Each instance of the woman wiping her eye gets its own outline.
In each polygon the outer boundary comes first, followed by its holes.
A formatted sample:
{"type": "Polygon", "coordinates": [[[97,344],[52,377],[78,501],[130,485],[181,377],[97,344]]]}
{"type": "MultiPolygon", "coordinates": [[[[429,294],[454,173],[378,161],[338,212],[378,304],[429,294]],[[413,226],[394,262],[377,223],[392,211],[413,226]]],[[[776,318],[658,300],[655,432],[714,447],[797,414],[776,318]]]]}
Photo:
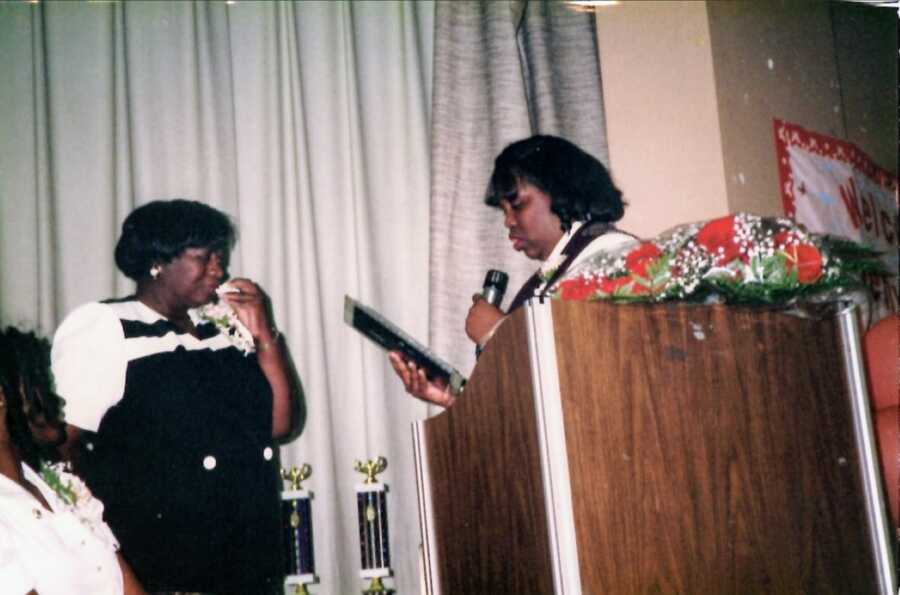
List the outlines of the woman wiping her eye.
{"type": "Polygon", "coordinates": [[[299,406],[300,392],[287,349],[273,323],[268,301],[260,286],[247,278],[228,279],[229,260],[237,232],[226,214],[197,201],[154,201],[136,209],[125,219],[114,257],[120,270],[137,283],[134,296],[86,304],[70,314],[56,332],[53,348],[53,367],[71,435],[66,450],[93,491],[106,502],[107,520],[122,544],[122,553],[142,582],[150,591],[264,595],[282,590],[283,570],[280,536],[280,485],[277,447],[300,426],[299,406]],[[231,291],[218,290],[227,279],[231,291]]]}

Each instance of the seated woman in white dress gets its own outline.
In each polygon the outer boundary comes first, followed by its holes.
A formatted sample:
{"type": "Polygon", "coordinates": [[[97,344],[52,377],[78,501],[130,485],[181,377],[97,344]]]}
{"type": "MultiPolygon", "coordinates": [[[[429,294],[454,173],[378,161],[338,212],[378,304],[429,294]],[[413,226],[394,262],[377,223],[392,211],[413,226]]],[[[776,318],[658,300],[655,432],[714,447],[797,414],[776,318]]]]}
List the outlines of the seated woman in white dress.
{"type": "Polygon", "coordinates": [[[0,591],[5,595],[70,595],[74,594],[111,595],[141,595],[145,592],[118,553],[118,543],[102,518],[103,508],[78,478],[62,469],[55,448],[65,440],[64,424],[61,419],[61,399],[53,392],[49,359],[50,347],[47,341],[11,327],[0,331],[0,591]]]}

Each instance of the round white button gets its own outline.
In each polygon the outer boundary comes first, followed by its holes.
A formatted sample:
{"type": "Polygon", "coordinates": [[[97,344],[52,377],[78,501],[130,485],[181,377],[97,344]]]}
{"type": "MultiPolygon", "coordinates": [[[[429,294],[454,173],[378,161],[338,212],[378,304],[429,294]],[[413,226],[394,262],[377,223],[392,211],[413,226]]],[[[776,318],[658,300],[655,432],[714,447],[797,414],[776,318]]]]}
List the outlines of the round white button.
{"type": "Polygon", "coordinates": [[[268,461],[272,459],[273,455],[273,449],[270,447],[266,447],[263,452],[264,459],[268,461]]]}
{"type": "Polygon", "coordinates": [[[210,470],[215,469],[217,462],[214,456],[208,455],[203,460],[203,465],[205,469],[210,470]]]}

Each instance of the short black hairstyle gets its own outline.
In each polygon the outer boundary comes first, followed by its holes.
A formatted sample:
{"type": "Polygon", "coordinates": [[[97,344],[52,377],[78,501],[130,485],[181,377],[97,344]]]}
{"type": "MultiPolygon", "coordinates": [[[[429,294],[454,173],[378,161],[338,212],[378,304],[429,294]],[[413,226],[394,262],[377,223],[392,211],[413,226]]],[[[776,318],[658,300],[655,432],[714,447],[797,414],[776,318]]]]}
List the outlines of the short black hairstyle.
{"type": "Polygon", "coordinates": [[[22,460],[34,469],[39,470],[41,461],[59,461],[59,453],[55,450],[58,444],[40,444],[33,436],[29,420],[59,426],[61,432],[60,443],[65,439],[62,422],[63,416],[62,409],[64,400],[55,393],[50,366],[50,343],[32,332],[23,332],[11,326],[0,330],[0,386],[6,406],[0,409],[0,414],[5,413],[7,428],[13,445],[17,448],[22,460]],[[23,407],[27,402],[28,414],[23,407]]]}
{"type": "Polygon", "coordinates": [[[569,230],[573,221],[615,222],[623,217],[625,204],[621,191],[615,186],[608,171],[601,162],[569,141],[559,137],[544,135],[537,135],[510,144],[497,156],[484,203],[499,208],[501,200],[515,197],[517,180],[530,183],[549,195],[551,199],[551,211],[560,219],[563,230],[569,230]]]}
{"type": "Polygon", "coordinates": [[[122,225],[122,231],[115,250],[115,262],[119,269],[128,277],[136,281],[146,278],[152,265],[168,263],[177,257],[187,248],[204,248],[229,254],[237,239],[236,229],[228,215],[208,205],[199,202],[182,199],[153,201],[137,208],[128,215],[122,225]]]}

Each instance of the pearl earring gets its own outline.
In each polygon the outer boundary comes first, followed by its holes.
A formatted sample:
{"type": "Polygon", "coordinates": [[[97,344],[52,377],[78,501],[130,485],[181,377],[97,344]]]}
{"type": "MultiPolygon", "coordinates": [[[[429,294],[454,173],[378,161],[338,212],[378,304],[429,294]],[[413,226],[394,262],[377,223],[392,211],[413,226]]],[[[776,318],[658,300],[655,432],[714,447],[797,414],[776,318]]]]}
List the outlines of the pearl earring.
{"type": "Polygon", "coordinates": [[[154,280],[158,278],[161,272],[161,268],[159,265],[155,265],[151,267],[150,272],[149,270],[150,275],[154,280]]]}

